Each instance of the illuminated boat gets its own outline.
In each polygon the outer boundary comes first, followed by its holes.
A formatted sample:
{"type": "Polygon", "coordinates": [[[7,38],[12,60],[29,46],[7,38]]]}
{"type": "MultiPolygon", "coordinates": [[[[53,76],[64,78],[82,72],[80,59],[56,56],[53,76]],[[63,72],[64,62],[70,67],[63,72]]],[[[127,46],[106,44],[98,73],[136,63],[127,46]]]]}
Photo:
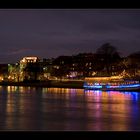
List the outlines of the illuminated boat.
{"type": "Polygon", "coordinates": [[[104,91],[108,90],[113,91],[113,90],[118,91],[129,91],[140,90],[140,82],[135,80],[128,80],[124,79],[120,76],[113,76],[109,77],[89,77],[85,78],[85,81],[83,86],[85,89],[100,90],[106,90],[104,91]]]}

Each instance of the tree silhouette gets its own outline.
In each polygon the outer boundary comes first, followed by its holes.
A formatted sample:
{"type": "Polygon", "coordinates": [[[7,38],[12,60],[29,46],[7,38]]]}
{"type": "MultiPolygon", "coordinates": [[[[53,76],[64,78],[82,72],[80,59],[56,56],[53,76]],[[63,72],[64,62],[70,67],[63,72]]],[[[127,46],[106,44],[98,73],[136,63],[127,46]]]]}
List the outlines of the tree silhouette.
{"type": "Polygon", "coordinates": [[[137,72],[140,68],[140,51],[133,53],[128,56],[127,58],[128,62],[127,65],[129,72],[130,73],[132,77],[138,76],[137,73],[137,72]]]}
{"type": "Polygon", "coordinates": [[[118,62],[116,61],[120,60],[120,56],[116,48],[109,43],[106,43],[104,44],[100,47],[97,49],[96,53],[96,57],[98,64],[102,66],[102,70],[105,69],[108,75],[111,75],[112,69],[112,64],[118,62]]]}
{"type": "Polygon", "coordinates": [[[26,72],[25,79],[26,80],[33,81],[37,81],[38,79],[39,74],[43,71],[38,62],[34,63],[28,63],[24,69],[25,74],[26,72]]]}

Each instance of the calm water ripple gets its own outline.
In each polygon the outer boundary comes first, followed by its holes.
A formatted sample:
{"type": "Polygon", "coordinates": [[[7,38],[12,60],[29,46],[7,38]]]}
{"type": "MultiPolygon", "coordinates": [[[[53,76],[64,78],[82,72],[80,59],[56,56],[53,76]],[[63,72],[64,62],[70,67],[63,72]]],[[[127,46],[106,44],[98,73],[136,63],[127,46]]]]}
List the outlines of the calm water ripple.
{"type": "Polygon", "coordinates": [[[132,130],[130,131],[136,130],[140,130],[140,92],[122,92],[112,91],[108,92],[100,91],[96,91],[80,89],[54,88],[44,88],[26,87],[22,87],[10,86],[6,87],[0,86],[0,130],[86,130],[101,131],[105,130],[110,131],[110,130],[121,131],[132,130]]]}

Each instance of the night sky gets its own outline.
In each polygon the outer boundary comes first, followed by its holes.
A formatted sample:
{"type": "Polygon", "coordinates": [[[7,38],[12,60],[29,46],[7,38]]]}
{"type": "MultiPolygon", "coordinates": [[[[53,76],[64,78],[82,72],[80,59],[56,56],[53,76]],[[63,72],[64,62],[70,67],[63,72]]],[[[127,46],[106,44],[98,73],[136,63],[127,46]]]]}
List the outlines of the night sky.
{"type": "Polygon", "coordinates": [[[37,10],[33,9],[27,10],[2,10],[1,8],[0,13],[0,63],[14,63],[18,61],[25,56],[37,56],[40,58],[55,58],[61,55],[74,55],[80,53],[86,52],[86,53],[90,52],[94,53],[98,47],[105,43],[109,42],[116,47],[122,56],[126,56],[131,53],[138,51],[140,51],[140,10],[115,10],[91,9],[76,10],[72,9],[62,10],[61,9],[55,10],[48,9],[37,10]]]}

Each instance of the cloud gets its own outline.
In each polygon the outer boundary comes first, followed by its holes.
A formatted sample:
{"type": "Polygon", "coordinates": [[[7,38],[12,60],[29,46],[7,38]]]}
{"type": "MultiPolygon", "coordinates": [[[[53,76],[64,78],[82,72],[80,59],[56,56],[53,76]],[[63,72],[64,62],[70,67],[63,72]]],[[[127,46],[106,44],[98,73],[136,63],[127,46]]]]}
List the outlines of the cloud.
{"type": "Polygon", "coordinates": [[[30,55],[36,55],[42,57],[56,57],[60,55],[65,54],[69,55],[74,53],[78,53],[86,51],[94,51],[104,43],[106,42],[110,42],[121,50],[128,54],[134,51],[139,49],[140,43],[139,36],[140,38],[140,10],[92,10],[90,9],[84,10],[79,10],[0,10],[0,17],[1,20],[0,25],[0,60],[7,62],[11,61],[15,61],[23,56],[30,55]],[[134,46],[135,50],[131,48],[134,46]]]}
{"type": "Polygon", "coordinates": [[[22,48],[20,49],[15,49],[11,51],[3,52],[0,53],[0,55],[10,56],[13,55],[18,55],[23,53],[27,53],[25,52],[32,50],[28,48],[22,48]]]}

